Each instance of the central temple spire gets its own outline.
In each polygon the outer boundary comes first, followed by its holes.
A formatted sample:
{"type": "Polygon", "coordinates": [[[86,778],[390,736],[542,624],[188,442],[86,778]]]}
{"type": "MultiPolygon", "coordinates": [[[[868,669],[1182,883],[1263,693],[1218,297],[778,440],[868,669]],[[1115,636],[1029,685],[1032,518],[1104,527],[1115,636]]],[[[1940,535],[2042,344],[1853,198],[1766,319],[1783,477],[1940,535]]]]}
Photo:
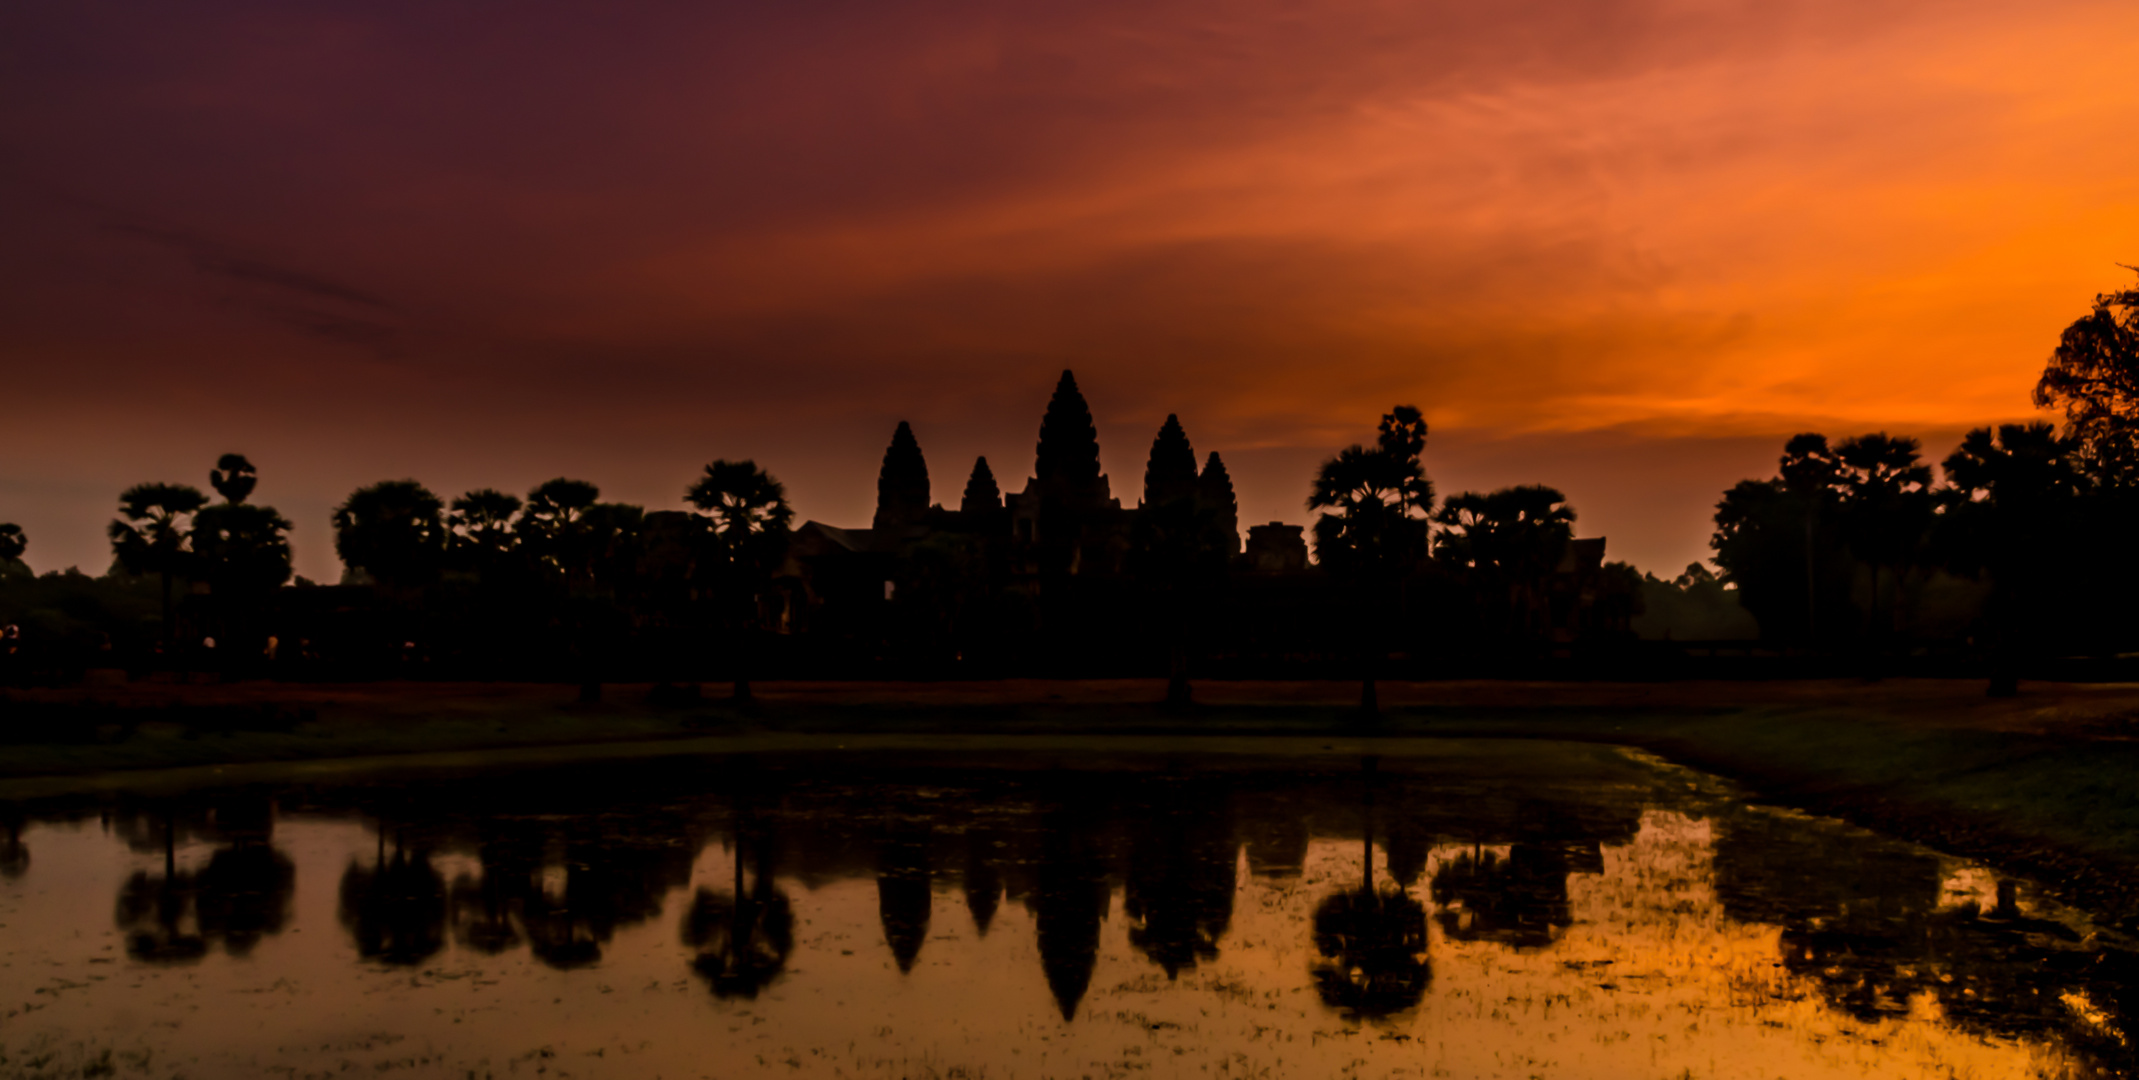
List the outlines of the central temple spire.
{"type": "Polygon", "coordinates": [[[1049,404],[1040,429],[1035,470],[1038,490],[1043,500],[1064,506],[1094,506],[1106,499],[1106,487],[1100,469],[1096,428],[1089,408],[1070,370],[1064,370],[1049,404]]]}
{"type": "Polygon", "coordinates": [[[908,423],[901,420],[884,455],[878,482],[878,501],[872,529],[898,528],[920,523],[928,512],[930,496],[930,483],[925,459],[908,423]]]}

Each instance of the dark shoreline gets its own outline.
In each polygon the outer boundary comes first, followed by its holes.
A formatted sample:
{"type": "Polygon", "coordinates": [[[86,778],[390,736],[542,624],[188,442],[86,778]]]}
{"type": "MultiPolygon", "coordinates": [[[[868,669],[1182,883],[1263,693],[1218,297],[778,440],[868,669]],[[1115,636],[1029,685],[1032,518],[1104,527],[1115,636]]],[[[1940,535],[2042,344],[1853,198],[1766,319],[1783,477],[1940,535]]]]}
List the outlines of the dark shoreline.
{"type": "Polygon", "coordinates": [[[98,721],[94,738],[74,743],[0,746],[0,800],[40,799],[67,793],[221,783],[244,776],[455,762],[465,767],[574,754],[625,756],[836,747],[843,735],[879,745],[1007,751],[1116,742],[1295,749],[1399,752],[1416,738],[1546,739],[1626,745],[1737,782],[1760,800],[1843,819],[2025,876],[2126,931],[2139,932],[2139,784],[2139,685],[2033,684],[2020,698],[1988,702],[1977,681],[1608,684],[1467,682],[1388,684],[1380,719],[1362,724],[1348,683],[1199,683],[1197,706],[1164,709],[1157,681],[762,685],[755,705],[740,708],[717,697],[726,686],[705,686],[703,701],[650,704],[647,686],[608,686],[601,704],[577,704],[573,687],[518,684],[238,684],[226,687],[158,684],[21,692],[0,699],[0,723],[78,714],[98,721]]]}

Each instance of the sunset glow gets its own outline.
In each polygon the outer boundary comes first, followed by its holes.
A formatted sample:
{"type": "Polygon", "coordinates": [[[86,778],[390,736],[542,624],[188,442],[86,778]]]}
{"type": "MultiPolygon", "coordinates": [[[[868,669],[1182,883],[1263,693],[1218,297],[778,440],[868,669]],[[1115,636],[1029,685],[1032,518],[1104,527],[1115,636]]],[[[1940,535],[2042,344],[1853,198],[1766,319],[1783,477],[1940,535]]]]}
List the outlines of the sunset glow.
{"type": "Polygon", "coordinates": [[[1519,482],[1559,486],[1614,556],[1666,575],[1707,552],[1709,511],[1731,481],[1766,472],[1792,431],[1910,433],[1936,461],[1971,427],[2033,416],[2027,395],[2059,331],[2139,262],[2138,9],[2118,3],[1743,2],[1454,3],[986,5],[683,6],[603,24],[569,5],[14,5],[0,20],[0,348],[3,515],[37,536],[32,565],[102,570],[114,494],[143,478],[191,481],[219,451],[243,450],[292,521],[299,573],[336,576],[326,511],[360,483],[412,474],[442,493],[583,474],[609,497],[667,508],[710,457],[752,456],[787,482],[800,519],[867,521],[878,459],[896,421],[912,421],[944,501],[978,453],[1020,487],[1054,375],[1074,367],[1097,416],[1108,472],[1133,478],[1160,420],[1177,412],[1199,451],[1222,450],[1240,490],[1242,522],[1298,521],[1314,462],[1362,437],[1393,402],[1417,403],[1434,430],[1425,461],[1442,494],[1519,482]]]}

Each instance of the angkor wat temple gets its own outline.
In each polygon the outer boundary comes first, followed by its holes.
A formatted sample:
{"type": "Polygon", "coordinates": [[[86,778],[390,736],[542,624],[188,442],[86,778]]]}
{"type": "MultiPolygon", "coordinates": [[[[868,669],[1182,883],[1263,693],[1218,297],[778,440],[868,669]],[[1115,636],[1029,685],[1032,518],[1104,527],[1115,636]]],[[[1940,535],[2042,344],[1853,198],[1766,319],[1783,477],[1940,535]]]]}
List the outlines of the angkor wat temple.
{"type": "Polygon", "coordinates": [[[791,628],[821,634],[845,631],[881,641],[887,619],[911,633],[921,625],[962,639],[983,625],[991,641],[1099,630],[1093,623],[1124,619],[1139,606],[1131,583],[1139,515],[1194,521],[1217,572],[1282,575],[1307,573],[1308,557],[1302,526],[1274,523],[1253,527],[1244,552],[1233,485],[1220,454],[1210,452],[1201,466],[1178,419],[1170,414],[1153,441],[1140,498],[1127,507],[1100,464],[1096,425],[1071,371],[1063,371],[1041,422],[1032,474],[1020,491],[1005,493],[985,456],[974,461],[954,508],[936,499],[924,451],[908,423],[900,422],[881,461],[876,509],[868,528],[847,528],[809,520],[796,530],[782,575],[801,592],[790,600],[791,628]],[[927,617],[896,618],[900,607],[927,607],[927,617]]]}

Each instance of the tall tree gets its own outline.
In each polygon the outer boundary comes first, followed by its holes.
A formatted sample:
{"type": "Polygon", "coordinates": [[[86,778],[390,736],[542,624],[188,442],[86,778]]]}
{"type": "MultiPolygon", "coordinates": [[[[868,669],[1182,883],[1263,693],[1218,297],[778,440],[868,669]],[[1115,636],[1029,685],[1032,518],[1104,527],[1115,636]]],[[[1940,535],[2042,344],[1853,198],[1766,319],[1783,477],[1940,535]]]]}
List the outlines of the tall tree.
{"type": "Polygon", "coordinates": [[[0,565],[21,560],[27,548],[26,536],[20,526],[12,523],[0,523],[0,565]]]}
{"type": "Polygon", "coordinates": [[[686,502],[712,519],[711,549],[699,565],[712,574],[711,590],[722,622],[730,629],[735,647],[734,697],[739,703],[751,700],[748,653],[761,620],[758,607],[759,599],[785,555],[793,516],[782,484],[747,458],[739,461],[717,460],[706,466],[704,474],[686,491],[686,502]]]}
{"type": "Polygon", "coordinates": [[[1234,486],[1227,469],[1218,452],[1211,451],[1196,485],[1196,499],[1199,509],[1209,516],[1213,533],[1213,543],[1229,559],[1241,553],[1238,506],[1234,486]]]}
{"type": "Polygon", "coordinates": [[[1170,413],[1153,440],[1144,477],[1143,503],[1148,507],[1155,507],[1192,498],[1196,495],[1198,474],[1194,451],[1176,415],[1170,413]]]}
{"type": "Polygon", "coordinates": [[[1893,632],[1901,576],[1920,559],[1932,512],[1932,469],[1918,460],[1920,444],[1916,439],[1877,433],[1847,439],[1835,447],[1836,456],[1843,468],[1842,528],[1852,552],[1869,567],[1872,573],[1868,636],[1878,650],[1893,632]],[[1883,571],[1894,586],[1895,600],[1881,613],[1883,571]]]}
{"type": "Polygon", "coordinates": [[[1001,491],[985,457],[977,457],[963,493],[960,505],[960,512],[968,514],[988,514],[1001,511],[1004,506],[1001,491]]]}
{"type": "Polygon", "coordinates": [[[1386,650],[1385,605],[1400,579],[1427,556],[1429,539],[1428,520],[1434,493],[1419,457],[1426,441],[1426,425],[1415,406],[1398,406],[1383,418],[1375,447],[1352,445],[1321,465],[1307,503],[1308,509],[1324,511],[1314,524],[1316,561],[1349,584],[1359,613],[1363,650],[1361,711],[1369,716],[1379,711],[1376,679],[1381,657],[1386,650]]]}
{"type": "Polygon", "coordinates": [[[382,585],[403,590],[427,584],[441,567],[447,533],[442,514],[444,507],[440,499],[416,480],[384,481],[358,489],[333,512],[332,522],[336,530],[336,552],[346,565],[362,570],[382,585]]]}
{"type": "Polygon", "coordinates": [[[1992,584],[1985,612],[1990,652],[1992,696],[2008,696],[2017,690],[2019,653],[2046,632],[2044,614],[2070,538],[2074,535],[2082,480],[2078,463],[2083,450],[2078,437],[2057,435],[2048,422],[1973,429],[1943,464],[1947,485],[1939,491],[1938,548],[1948,569],[1973,576],[1987,576],[1992,584]]]}
{"type": "Polygon", "coordinates": [[[589,542],[581,521],[599,500],[599,488],[590,482],[560,477],[543,483],[530,491],[522,513],[514,528],[522,547],[551,578],[568,586],[575,583],[575,568],[583,566],[587,559],[589,542]]]}
{"type": "Polygon", "coordinates": [[[451,546],[458,552],[481,562],[505,556],[517,546],[518,540],[514,527],[516,517],[524,505],[517,496],[486,488],[468,492],[452,501],[446,523],[451,535],[451,546]]]}
{"type": "Polygon", "coordinates": [[[1466,492],[1447,499],[1433,518],[1440,529],[1436,543],[1438,558],[1467,572],[1480,587],[1498,594],[1510,618],[1504,630],[1521,637],[1542,631],[1541,621],[1546,617],[1544,585],[1572,538],[1575,513],[1559,490],[1541,485],[1520,485],[1484,494],[1466,492]]]}
{"type": "Polygon", "coordinates": [[[243,504],[253,491],[257,480],[255,468],[243,454],[228,453],[221,456],[210,475],[210,486],[230,504],[243,504]]]}
{"type": "Polygon", "coordinates": [[[163,637],[167,646],[173,641],[176,629],[173,619],[173,580],[190,572],[195,564],[190,542],[192,516],[206,504],[206,497],[197,489],[184,485],[145,483],[127,489],[120,496],[120,518],[109,525],[107,532],[120,565],[130,573],[157,575],[161,583],[163,637]]]}
{"type": "Polygon", "coordinates": [[[2112,487],[2139,487],[2139,288],[2096,295],[2092,312],[2066,327],[2033,392],[2037,407],[2063,409],[2068,421],[2067,434],[2078,440],[2089,472],[2112,487]]]}
{"type": "Polygon", "coordinates": [[[1717,505],[1712,546],[1725,581],[1737,587],[1744,609],[1753,615],[1766,638],[1814,644],[1849,634],[1850,584],[1857,566],[1844,542],[1842,503],[1845,488],[1843,466],[1824,435],[1805,433],[1787,440],[1776,478],[1743,481],[1731,488],[1717,505]]]}
{"type": "Polygon", "coordinates": [[[291,576],[291,549],[286,535],[294,525],[271,507],[247,504],[257,482],[256,468],[240,454],[224,454],[211,474],[211,483],[225,501],[199,510],[192,521],[190,542],[202,577],[207,581],[224,648],[218,650],[226,659],[256,655],[266,639],[273,595],[291,576]]]}
{"type": "Polygon", "coordinates": [[[908,423],[900,420],[882,460],[877,486],[877,501],[872,529],[895,530],[918,524],[924,519],[930,504],[930,482],[925,458],[908,423]]]}

